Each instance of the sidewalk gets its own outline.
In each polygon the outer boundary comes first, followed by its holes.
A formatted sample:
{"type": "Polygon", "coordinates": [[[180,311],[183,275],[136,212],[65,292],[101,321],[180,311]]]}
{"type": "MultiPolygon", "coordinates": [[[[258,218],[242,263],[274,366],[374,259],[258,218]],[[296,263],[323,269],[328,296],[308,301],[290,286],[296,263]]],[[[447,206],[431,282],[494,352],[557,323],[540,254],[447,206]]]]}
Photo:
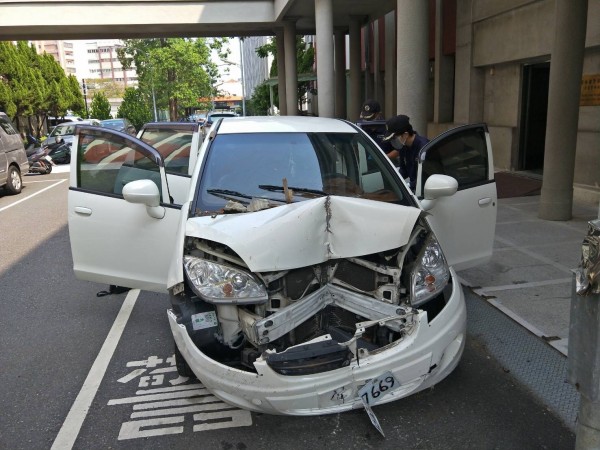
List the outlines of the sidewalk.
{"type": "Polygon", "coordinates": [[[579,264],[581,256],[581,244],[587,233],[588,221],[598,218],[598,206],[579,204],[573,205],[573,218],[569,221],[547,221],[538,218],[539,195],[499,199],[493,258],[487,264],[458,273],[462,283],[484,298],[494,306],[565,355],[567,355],[568,343],[572,272],[579,264]]]}

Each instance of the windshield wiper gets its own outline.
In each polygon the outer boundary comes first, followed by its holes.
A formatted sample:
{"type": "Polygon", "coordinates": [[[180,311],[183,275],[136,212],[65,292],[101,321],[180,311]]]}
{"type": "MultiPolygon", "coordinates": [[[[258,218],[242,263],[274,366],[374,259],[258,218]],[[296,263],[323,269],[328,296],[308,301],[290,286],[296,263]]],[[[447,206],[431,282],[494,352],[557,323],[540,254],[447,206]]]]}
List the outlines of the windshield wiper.
{"type": "MultiPolygon", "coordinates": [[[[293,191],[294,193],[298,192],[307,193],[313,194],[321,196],[326,196],[331,195],[326,192],[319,190],[307,188],[288,186],[288,189],[293,191]]],[[[259,185],[258,187],[264,190],[278,192],[284,192],[285,190],[283,186],[269,185],[259,185]]]]}
{"type": "Polygon", "coordinates": [[[254,197],[237,191],[224,189],[218,189],[212,188],[214,189],[207,189],[206,192],[226,200],[246,199],[250,200],[254,197]]]}

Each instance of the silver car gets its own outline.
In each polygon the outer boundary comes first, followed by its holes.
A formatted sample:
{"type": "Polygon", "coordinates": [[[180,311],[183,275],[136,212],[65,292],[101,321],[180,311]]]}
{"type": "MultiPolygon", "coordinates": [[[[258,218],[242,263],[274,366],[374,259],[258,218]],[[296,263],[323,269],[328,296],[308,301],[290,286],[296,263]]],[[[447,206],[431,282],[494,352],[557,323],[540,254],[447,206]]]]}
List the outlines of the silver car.
{"type": "Polygon", "coordinates": [[[10,194],[17,194],[21,192],[22,186],[22,174],[27,173],[29,169],[29,165],[23,142],[19,134],[8,117],[5,113],[0,112],[0,187],[3,187],[10,194]]]}
{"type": "Polygon", "coordinates": [[[62,140],[66,142],[72,142],[76,124],[77,125],[84,125],[102,126],[101,121],[94,119],[83,120],[70,122],[64,122],[54,127],[51,132],[43,143],[44,146],[48,146],[62,140]]]}

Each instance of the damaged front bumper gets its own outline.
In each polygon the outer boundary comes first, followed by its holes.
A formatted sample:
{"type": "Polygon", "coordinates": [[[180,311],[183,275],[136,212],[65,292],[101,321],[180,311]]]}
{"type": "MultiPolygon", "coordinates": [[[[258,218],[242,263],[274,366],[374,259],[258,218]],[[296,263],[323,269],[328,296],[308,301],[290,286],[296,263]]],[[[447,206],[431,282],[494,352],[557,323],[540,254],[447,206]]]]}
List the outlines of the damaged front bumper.
{"type": "MultiPolygon", "coordinates": [[[[173,311],[168,311],[170,326],[179,350],[197,377],[213,395],[237,407],[264,413],[292,415],[315,415],[341,412],[364,407],[357,392],[370,380],[389,371],[400,384],[377,403],[386,403],[409,395],[436,384],[448,375],[456,366],[463,352],[466,333],[466,311],[463,293],[459,282],[454,282],[445,306],[430,323],[426,312],[420,310],[413,317],[414,321],[411,332],[389,345],[371,352],[366,351],[360,358],[351,359],[350,364],[340,368],[315,374],[290,376],[278,373],[269,366],[264,356],[253,362],[257,373],[247,372],[219,363],[199,350],[190,337],[185,326],[177,323],[177,319],[173,311]]],[[[455,273],[451,269],[451,280],[457,280],[455,273]]]]}

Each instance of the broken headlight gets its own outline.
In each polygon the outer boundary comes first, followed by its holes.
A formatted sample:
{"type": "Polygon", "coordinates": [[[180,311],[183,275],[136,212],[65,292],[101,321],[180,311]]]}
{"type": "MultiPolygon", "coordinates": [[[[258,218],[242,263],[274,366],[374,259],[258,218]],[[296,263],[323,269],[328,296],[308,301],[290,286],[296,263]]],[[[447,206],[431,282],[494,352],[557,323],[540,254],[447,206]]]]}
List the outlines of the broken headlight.
{"type": "Polygon", "coordinates": [[[416,262],[411,274],[411,302],[414,307],[420,305],[439,294],[447,284],[449,279],[449,269],[441,248],[437,240],[431,235],[418,256],[416,262]]]}
{"type": "Polygon", "coordinates": [[[249,273],[232,267],[195,257],[186,255],[184,259],[184,268],[193,291],[206,302],[213,303],[255,304],[266,302],[268,298],[266,288],[249,273]]]}

